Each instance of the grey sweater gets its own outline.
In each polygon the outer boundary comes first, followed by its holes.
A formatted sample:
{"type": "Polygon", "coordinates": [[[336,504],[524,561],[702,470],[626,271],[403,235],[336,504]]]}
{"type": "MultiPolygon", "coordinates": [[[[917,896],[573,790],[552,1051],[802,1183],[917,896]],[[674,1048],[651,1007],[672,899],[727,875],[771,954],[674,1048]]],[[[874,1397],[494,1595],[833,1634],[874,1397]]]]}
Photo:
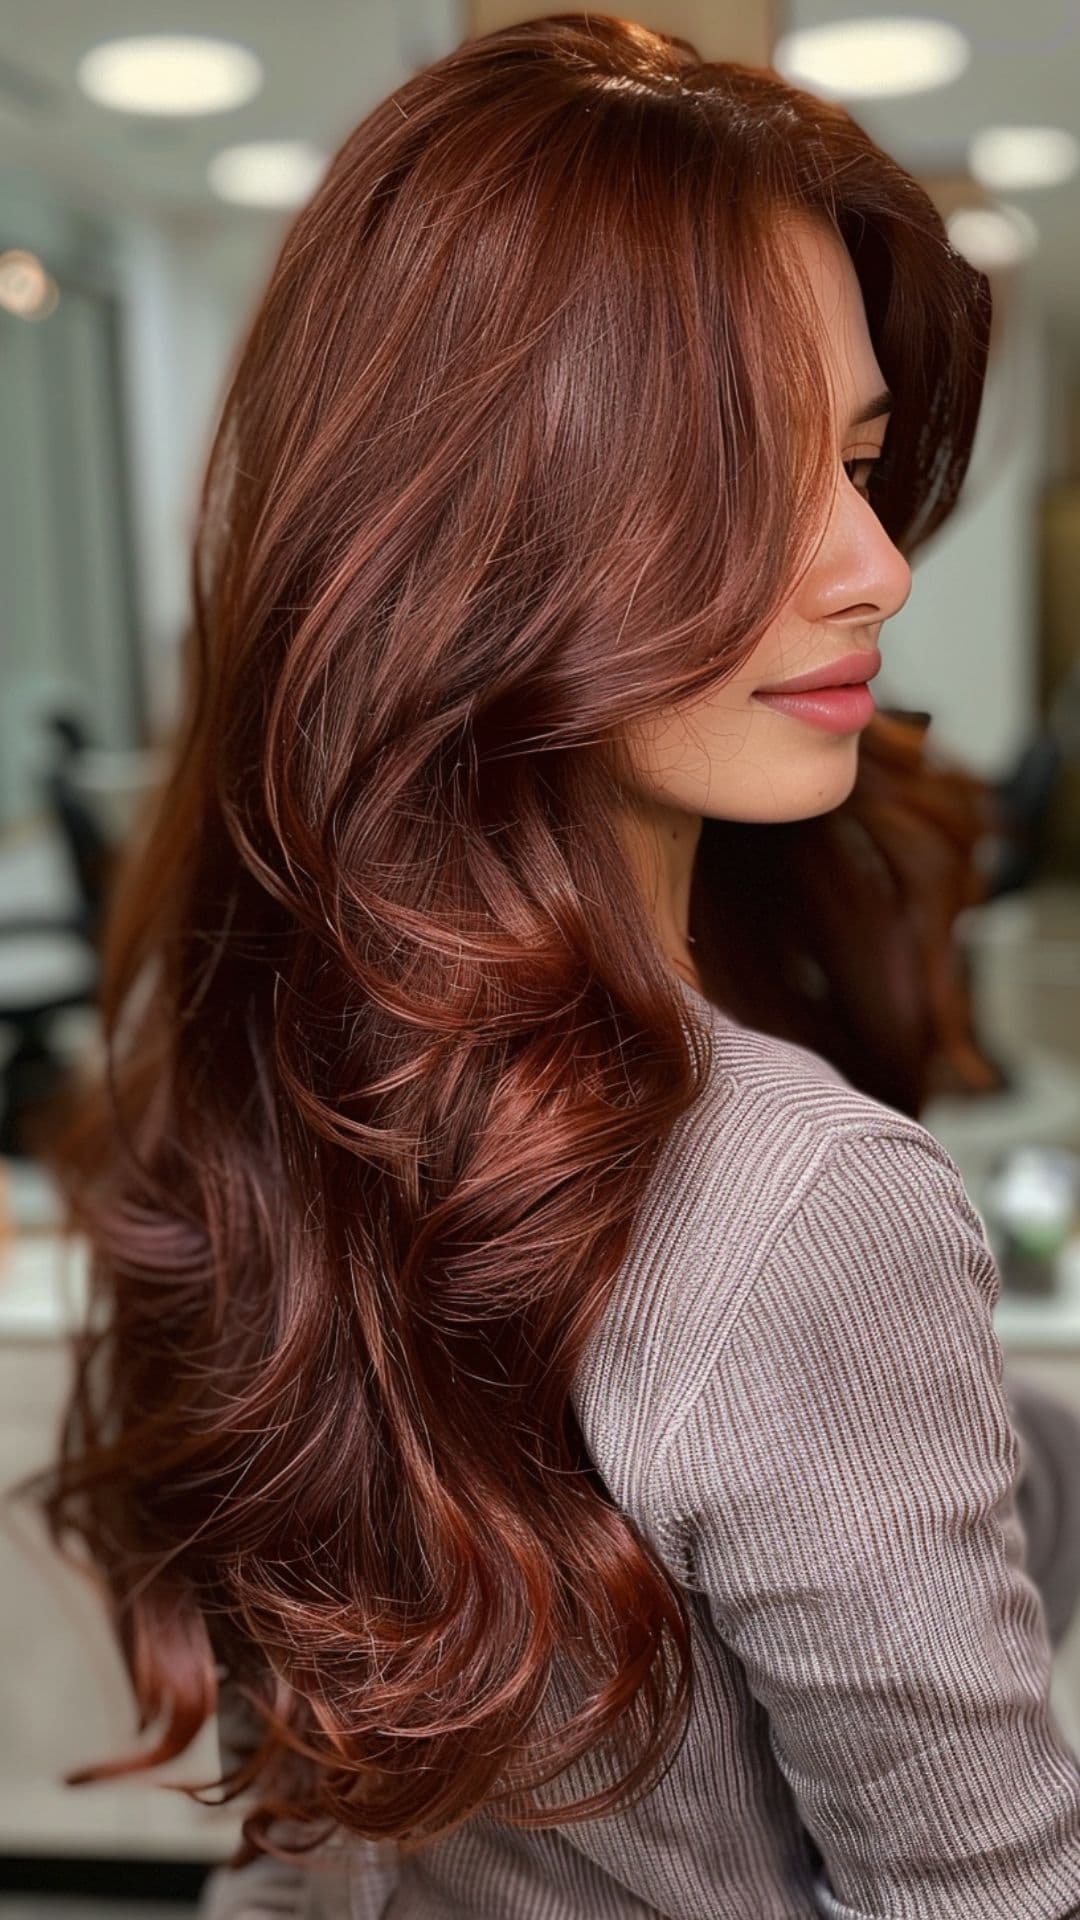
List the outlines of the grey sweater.
{"type": "MultiPolygon", "coordinates": [[[[673,1130],[644,1198],[629,1257],[575,1382],[574,1405],[602,1480],[687,1590],[694,1634],[694,1700],[687,1735],[663,1780],[632,1810],[579,1824],[525,1831],[484,1813],[411,1860],[346,1834],[306,1868],[261,1859],[237,1873],[216,1869],[203,1892],[203,1920],[259,1920],[274,1913],[324,1920],[657,1920],[1061,1920],[1080,1914],[1080,1760],[1066,1745],[1048,1702],[1052,1653],[1041,1598],[1028,1572],[1015,1496],[1020,1458],[992,1316],[1001,1276],[954,1159],[922,1124],[859,1091],[814,1052],[739,1025],[686,985],[686,1013],[713,1037],[707,1090],[673,1130]]],[[[554,1806],[612,1778],[582,1761],[546,1789],[554,1806]]]]}

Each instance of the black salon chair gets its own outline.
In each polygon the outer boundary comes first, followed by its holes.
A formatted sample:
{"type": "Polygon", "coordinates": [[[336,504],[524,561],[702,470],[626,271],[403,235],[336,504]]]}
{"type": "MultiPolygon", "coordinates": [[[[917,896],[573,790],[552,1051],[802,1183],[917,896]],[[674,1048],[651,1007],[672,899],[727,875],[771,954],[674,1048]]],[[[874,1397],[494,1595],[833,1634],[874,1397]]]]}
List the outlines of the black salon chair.
{"type": "Polygon", "coordinates": [[[7,1038],[6,1056],[0,1062],[0,1154],[18,1158],[32,1154],[26,1123],[33,1110],[53,1096],[65,1082],[70,1069],[49,1038],[54,1016],[96,1004],[100,973],[97,942],[103,914],[112,851],[94,815],[80,795],[72,776],[79,754],[89,743],[80,722],[67,714],[55,714],[45,723],[53,746],[42,784],[43,806],[65,851],[72,883],[71,906],[56,912],[0,915],[0,1032],[7,1038]]]}

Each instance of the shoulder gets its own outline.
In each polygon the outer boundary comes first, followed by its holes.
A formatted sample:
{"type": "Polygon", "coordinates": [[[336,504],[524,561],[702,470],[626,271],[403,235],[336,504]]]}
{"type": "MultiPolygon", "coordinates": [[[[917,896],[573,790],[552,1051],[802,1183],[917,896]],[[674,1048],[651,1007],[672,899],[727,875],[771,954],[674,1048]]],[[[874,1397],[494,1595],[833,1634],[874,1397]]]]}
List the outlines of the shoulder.
{"type": "Polygon", "coordinates": [[[836,1141],[699,1365],[692,1367],[680,1402],[668,1402],[652,1451],[642,1508],[662,1556],[687,1579],[703,1540],[710,1552],[756,1535],[769,1544],[755,1576],[763,1590],[781,1575],[779,1554],[841,1557],[864,1566],[891,1528],[910,1525],[930,1540],[938,1529],[996,1507],[1012,1483],[1020,1459],[1004,1387],[1004,1354],[992,1320],[1001,1285],[997,1261],[954,1161],[924,1128],[880,1122],[836,1141]]]}
{"type": "Polygon", "coordinates": [[[998,1283],[981,1220],[967,1196],[959,1169],[945,1148],[921,1123],[855,1088],[828,1061],[806,1048],[708,1014],[710,1057],[705,1092],[673,1128],[642,1201],[630,1250],[611,1300],[585,1351],[575,1383],[574,1400],[586,1444],[612,1494],[642,1522],[646,1519],[659,1468],[739,1326],[814,1311],[814,1277],[829,1297],[830,1319],[840,1310],[845,1289],[895,1284],[895,1243],[902,1238],[910,1257],[940,1271],[951,1234],[954,1256],[982,1247],[981,1282],[990,1305],[998,1283]]]}
{"type": "Polygon", "coordinates": [[[684,1551],[698,1521],[715,1528],[718,1515],[786,1514],[792,1525],[821,1523],[843,1486],[843,1516],[871,1503],[870,1486],[881,1483],[885,1455],[904,1483],[909,1455],[912,1478],[939,1467],[971,1474],[999,1495],[998,1470],[1015,1471],[1017,1455],[1003,1387],[1004,1355],[992,1319],[1002,1280],[986,1231],[953,1158],[927,1130],[909,1119],[871,1116],[865,1129],[838,1135],[741,1292],[738,1305],[686,1375],[681,1398],[667,1402],[654,1443],[644,1501],[669,1558],[684,1551]]]}
{"type": "MultiPolygon", "coordinates": [[[[695,1139],[699,1157],[709,1168],[720,1169],[726,1191],[757,1200],[756,1216],[767,1240],[794,1220],[820,1186],[826,1167],[835,1190],[848,1198],[875,1190],[887,1165],[891,1213],[901,1214],[906,1198],[962,1215],[985,1241],[985,1226],[966,1192],[960,1168],[943,1143],[921,1121],[857,1088],[830,1062],[807,1047],[732,1022],[714,1008],[706,1016],[712,1056],[710,1082],[722,1089],[720,1097],[702,1101],[684,1119],[684,1137],[695,1139]],[[875,1151],[876,1143],[885,1143],[883,1160],[875,1151]]],[[[703,1205],[710,1232],[718,1225],[715,1206],[703,1205]]],[[[695,1193],[696,1206],[707,1198],[695,1193]]]]}

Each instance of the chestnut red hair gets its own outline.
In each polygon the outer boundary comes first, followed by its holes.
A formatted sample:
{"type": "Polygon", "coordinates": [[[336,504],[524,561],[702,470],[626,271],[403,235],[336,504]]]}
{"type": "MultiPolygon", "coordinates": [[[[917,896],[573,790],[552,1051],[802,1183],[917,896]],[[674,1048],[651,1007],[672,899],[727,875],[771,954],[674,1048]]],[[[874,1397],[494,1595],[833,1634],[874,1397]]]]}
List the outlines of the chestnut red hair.
{"type": "MultiPolygon", "coordinates": [[[[823,218],[850,249],[894,410],[871,500],[906,555],[946,520],[968,464],[989,346],[989,285],[952,247],[929,196],[847,113],[761,69],[700,61],[689,43],[612,17],[568,14],[488,33],[412,76],[355,128],[290,230],[234,360],[200,495],[185,706],[167,781],[120,877],[108,920],[103,1001],[109,1064],[53,1149],[74,1222],[91,1243],[93,1296],[57,1463],[39,1494],[56,1542],[77,1536],[103,1580],[151,1749],[69,1775],[83,1780],[155,1765],[182,1752],[229,1687],[260,1729],[248,1762],[226,1780],[256,1790],[237,1863],[273,1843],[278,1816],[321,1838],[332,1824],[418,1848],[488,1803],[514,1823],[594,1815],[652,1783],[681,1733],[691,1681],[687,1603],[676,1581],[599,1480],[575,1417],[571,1383],[625,1258],[643,1187],[669,1129],[701,1091],[708,1061],[638,897],[618,826],[621,728],[629,719],[702,693],[738,667],[782,606],[821,532],[836,458],[822,349],[778,212],[823,218]],[[545,1811],[531,1791],[603,1741],[621,1758],[609,1791],[545,1811]],[[575,1682],[572,1711],[541,1734],[542,1709],[559,1660],[575,1682]]],[[[957,910],[981,897],[972,849],[989,816],[982,783],[932,757],[919,721],[882,712],[864,729],[854,791],[830,814],[783,825],[704,822],[690,917],[709,990],[745,1022],[813,1045],[869,1092],[914,1113],[939,1075],[989,1085],[951,938],[957,910]]]]}

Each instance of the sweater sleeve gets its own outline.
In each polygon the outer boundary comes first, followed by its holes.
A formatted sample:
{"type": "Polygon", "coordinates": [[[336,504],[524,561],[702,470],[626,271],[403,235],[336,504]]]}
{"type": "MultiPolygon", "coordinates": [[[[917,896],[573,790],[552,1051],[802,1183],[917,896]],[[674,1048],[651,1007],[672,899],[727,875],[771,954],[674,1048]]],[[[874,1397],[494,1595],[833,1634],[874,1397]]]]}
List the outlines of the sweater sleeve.
{"type": "Polygon", "coordinates": [[[821,1856],[816,1885],[820,1911],[834,1920],[1060,1920],[1080,1915],[1080,1761],[1067,1747],[1048,1700],[1052,1656],[1040,1597],[1024,1566],[1024,1539],[1014,1500],[1020,1454],[1003,1387],[1003,1355],[991,1319],[1001,1282],[994,1256],[954,1160],[915,1122],[845,1135],[832,1147],[812,1188],[780,1232],[690,1406],[669,1434],[659,1464],[668,1513],[678,1512],[693,1587],[704,1593],[714,1627],[741,1661],[748,1686],[768,1714],[770,1748],[821,1856]]]}

